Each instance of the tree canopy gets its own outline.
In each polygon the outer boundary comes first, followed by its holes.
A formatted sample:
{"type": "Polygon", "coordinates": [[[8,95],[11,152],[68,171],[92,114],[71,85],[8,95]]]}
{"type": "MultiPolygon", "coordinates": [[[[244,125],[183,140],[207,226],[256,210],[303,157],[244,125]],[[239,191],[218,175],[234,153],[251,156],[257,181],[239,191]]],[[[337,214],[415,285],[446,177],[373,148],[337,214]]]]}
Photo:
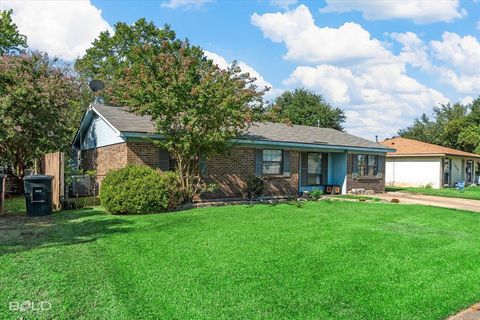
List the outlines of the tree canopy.
{"type": "Polygon", "coordinates": [[[441,105],[433,109],[433,119],[424,114],[419,118],[415,120],[411,126],[399,130],[398,134],[403,137],[409,138],[470,152],[480,153],[480,98],[476,98],[472,103],[465,105],[458,103],[441,105]]]}
{"type": "Polygon", "coordinates": [[[55,66],[55,61],[50,60],[46,54],[35,53],[16,55],[6,55],[0,56],[0,124],[0,152],[2,159],[13,165],[18,175],[22,177],[28,162],[47,152],[62,150],[68,150],[72,138],[84,109],[81,97],[80,84],[74,76],[70,73],[68,68],[55,66]]]}
{"type": "Polygon", "coordinates": [[[100,93],[106,104],[113,104],[116,97],[120,96],[122,92],[115,92],[119,82],[123,80],[127,69],[140,63],[149,63],[148,59],[153,55],[158,54],[167,50],[176,43],[178,49],[180,43],[176,38],[175,33],[167,24],[162,28],[156,27],[152,22],[148,22],[143,18],[138,20],[133,24],[119,22],[114,25],[115,32],[112,34],[108,31],[101,32],[98,38],[94,40],[91,47],[87,50],[84,56],[76,60],[74,67],[81,77],[87,82],[93,79],[98,79],[104,82],[107,89],[100,93]],[[149,56],[143,56],[144,52],[149,52],[149,56]]]}
{"type": "Polygon", "coordinates": [[[237,136],[251,121],[253,107],[261,103],[263,92],[254,85],[254,79],[243,73],[235,63],[226,70],[221,69],[208,59],[201,48],[190,44],[189,41],[176,39],[175,34],[167,25],[161,29],[141,19],[132,25],[121,23],[115,24],[115,34],[104,32],[83,57],[76,62],[75,67],[84,77],[99,78],[106,81],[106,88],[103,94],[105,101],[113,104],[128,106],[132,112],[151,117],[162,139],[156,143],[167,150],[175,157],[185,199],[190,200],[205,187],[200,174],[200,160],[225,151],[229,140],[237,136]]]}
{"type": "Polygon", "coordinates": [[[16,25],[13,23],[12,18],[13,10],[0,10],[0,56],[6,53],[15,52],[19,52],[27,47],[27,41],[25,36],[20,34],[16,25]]]}
{"type": "Polygon", "coordinates": [[[302,125],[326,127],[339,130],[343,130],[343,124],[346,119],[344,112],[339,108],[331,106],[321,95],[306,89],[300,88],[293,91],[285,91],[278,97],[272,103],[265,111],[265,117],[268,121],[302,125]]]}

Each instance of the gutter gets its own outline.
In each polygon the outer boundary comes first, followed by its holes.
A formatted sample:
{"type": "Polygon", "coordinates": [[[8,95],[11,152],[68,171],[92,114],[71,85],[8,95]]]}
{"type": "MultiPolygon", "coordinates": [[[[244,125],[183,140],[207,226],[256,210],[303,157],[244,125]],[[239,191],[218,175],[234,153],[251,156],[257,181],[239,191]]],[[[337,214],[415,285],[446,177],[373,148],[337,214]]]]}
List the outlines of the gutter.
{"type": "MultiPolygon", "coordinates": [[[[312,150],[325,151],[340,152],[345,151],[364,152],[366,151],[380,153],[395,152],[395,149],[385,148],[362,147],[319,144],[303,143],[263,140],[235,139],[231,139],[229,143],[236,146],[251,146],[260,148],[261,147],[289,147],[300,150],[312,150]]],[[[128,141],[140,141],[146,139],[162,139],[162,135],[155,133],[125,132],[121,132],[120,136],[124,138],[128,141]]]]}
{"type": "Polygon", "coordinates": [[[302,143],[294,142],[272,141],[266,140],[259,140],[237,139],[232,139],[231,142],[236,145],[255,146],[261,147],[264,146],[271,146],[275,147],[283,146],[295,148],[295,149],[316,150],[329,151],[327,150],[336,151],[352,151],[365,152],[365,151],[381,153],[393,152],[396,151],[395,149],[385,148],[364,147],[348,146],[321,144],[302,143]]]}

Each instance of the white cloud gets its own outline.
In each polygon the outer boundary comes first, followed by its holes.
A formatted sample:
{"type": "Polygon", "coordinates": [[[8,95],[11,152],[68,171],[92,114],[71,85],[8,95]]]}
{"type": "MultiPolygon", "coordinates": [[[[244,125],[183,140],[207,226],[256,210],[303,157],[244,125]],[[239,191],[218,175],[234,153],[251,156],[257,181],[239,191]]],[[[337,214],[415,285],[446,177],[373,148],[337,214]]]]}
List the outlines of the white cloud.
{"type": "Polygon", "coordinates": [[[467,14],[466,10],[461,8],[458,0],[415,0],[393,1],[382,1],[360,0],[353,1],[349,0],[326,0],[327,6],[319,10],[322,12],[336,12],[340,13],[354,11],[361,11],[365,19],[372,20],[395,19],[395,18],[406,19],[410,19],[419,24],[437,22],[449,22],[462,17],[467,14]]]}
{"type": "Polygon", "coordinates": [[[434,105],[449,101],[441,93],[422,84],[405,74],[404,64],[383,64],[361,68],[346,68],[323,64],[316,67],[302,66],[297,67],[284,84],[302,86],[314,90],[325,96],[327,100],[346,109],[347,119],[347,129],[352,133],[367,137],[378,134],[383,138],[396,134],[397,130],[402,127],[423,112],[429,112],[434,105]]]}
{"type": "Polygon", "coordinates": [[[195,7],[199,7],[207,3],[210,3],[214,1],[212,0],[167,0],[161,4],[162,7],[171,8],[173,9],[179,7],[185,7],[190,8],[195,7]]]}
{"type": "Polygon", "coordinates": [[[101,11],[91,4],[90,1],[2,1],[0,4],[0,9],[14,9],[13,20],[17,25],[21,33],[27,36],[28,45],[33,49],[44,51],[54,56],[67,60],[72,60],[79,56],[83,55],[86,49],[90,46],[92,41],[98,36],[101,31],[107,30],[112,31],[111,26],[102,18],[101,11]]]}
{"type": "Polygon", "coordinates": [[[273,6],[279,7],[285,9],[289,9],[289,7],[297,3],[297,0],[270,0],[270,4],[273,6]]]}
{"type": "Polygon", "coordinates": [[[347,117],[346,127],[349,132],[371,138],[377,134],[384,138],[396,134],[398,129],[404,127],[423,112],[429,112],[434,105],[449,101],[441,93],[422,84],[407,74],[407,64],[426,69],[432,68],[428,56],[428,46],[415,33],[391,34],[392,38],[403,45],[400,55],[393,54],[381,41],[372,37],[369,32],[356,23],[346,23],[337,28],[321,28],[316,25],[308,7],[300,6],[294,10],[283,13],[257,14],[252,15],[252,23],[260,28],[265,36],[275,42],[285,43],[287,53],[283,58],[296,61],[300,64],[283,83],[292,87],[306,87],[323,95],[330,102],[345,109],[347,117]]]}
{"type": "Polygon", "coordinates": [[[204,53],[207,58],[213,61],[214,64],[219,65],[217,66],[223,69],[227,69],[230,65],[223,56],[216,54],[216,53],[204,50],[204,53]]]}
{"type": "MultiPolygon", "coordinates": [[[[256,78],[255,84],[257,85],[260,90],[266,87],[270,88],[268,92],[264,95],[266,100],[270,100],[281,94],[284,90],[273,88],[272,84],[264,79],[259,72],[249,65],[242,61],[239,61],[238,64],[243,73],[249,73],[250,77],[256,78]]],[[[221,68],[224,69],[228,68],[231,64],[222,56],[212,52],[204,51],[206,57],[210,59],[221,68]]]]}
{"type": "Polygon", "coordinates": [[[444,32],[442,36],[442,41],[431,41],[430,43],[435,57],[440,60],[449,64],[463,73],[472,74],[476,74],[480,73],[480,42],[473,36],[469,35],[462,37],[455,33],[448,32],[444,32]]]}
{"type": "Polygon", "coordinates": [[[472,75],[458,74],[454,71],[450,69],[446,68],[439,68],[439,73],[440,81],[446,83],[450,85],[454,88],[460,93],[467,94],[478,94],[480,91],[480,74],[472,75]]]}
{"type": "Polygon", "coordinates": [[[433,67],[431,64],[430,57],[428,51],[428,47],[415,33],[411,32],[404,33],[392,33],[391,37],[396,41],[403,45],[399,57],[399,61],[403,62],[408,63],[413,66],[423,69],[427,71],[431,71],[433,67]]]}
{"type": "Polygon", "coordinates": [[[466,94],[477,94],[480,90],[480,41],[473,36],[469,35],[462,37],[456,33],[444,32],[441,41],[431,41],[430,45],[433,57],[443,64],[437,68],[440,81],[448,84],[455,88],[458,92],[466,94]]]}
{"type": "Polygon", "coordinates": [[[284,43],[288,50],[284,59],[305,61],[313,63],[335,62],[348,60],[354,62],[375,57],[377,61],[390,57],[389,51],[385,50],[380,41],[372,38],[369,32],[362,28],[359,24],[351,22],[344,24],[338,28],[331,28],[327,27],[321,28],[315,25],[314,19],[309,10],[306,6],[300,5],[294,10],[283,13],[270,13],[259,15],[255,13],[251,17],[252,24],[258,27],[262,30],[264,36],[275,42],[284,43]]]}
{"type": "Polygon", "coordinates": [[[466,97],[463,97],[459,100],[460,104],[464,105],[468,105],[472,103],[475,99],[473,97],[469,96],[464,96],[466,97]]]}

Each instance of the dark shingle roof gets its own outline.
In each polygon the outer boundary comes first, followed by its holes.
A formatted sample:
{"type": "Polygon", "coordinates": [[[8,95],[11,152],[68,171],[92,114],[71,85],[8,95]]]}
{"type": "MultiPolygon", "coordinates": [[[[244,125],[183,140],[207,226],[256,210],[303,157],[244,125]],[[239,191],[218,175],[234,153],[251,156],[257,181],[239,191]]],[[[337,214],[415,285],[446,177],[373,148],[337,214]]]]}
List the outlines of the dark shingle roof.
{"type": "Polygon", "coordinates": [[[382,149],[386,149],[387,147],[371,141],[333,129],[299,125],[291,125],[276,123],[264,122],[266,123],[255,123],[251,125],[246,133],[239,138],[243,139],[272,141],[287,142],[291,142],[311,144],[358,147],[382,149]]]}
{"type": "Polygon", "coordinates": [[[141,116],[128,112],[126,107],[115,107],[96,104],[91,106],[113,126],[120,132],[131,132],[150,133],[154,133],[155,131],[154,123],[152,122],[150,117],[145,116],[141,116]]]}
{"type": "MultiPolygon", "coordinates": [[[[238,139],[299,143],[319,145],[325,145],[353,147],[383,149],[388,152],[388,147],[368,140],[333,129],[298,125],[288,125],[284,124],[267,122],[263,123],[256,122],[247,129],[246,133],[238,137],[238,139]]],[[[149,117],[136,115],[128,112],[125,107],[114,107],[102,105],[93,105],[92,107],[112,125],[121,132],[129,132],[152,133],[156,131],[153,123],[149,117]]]]}

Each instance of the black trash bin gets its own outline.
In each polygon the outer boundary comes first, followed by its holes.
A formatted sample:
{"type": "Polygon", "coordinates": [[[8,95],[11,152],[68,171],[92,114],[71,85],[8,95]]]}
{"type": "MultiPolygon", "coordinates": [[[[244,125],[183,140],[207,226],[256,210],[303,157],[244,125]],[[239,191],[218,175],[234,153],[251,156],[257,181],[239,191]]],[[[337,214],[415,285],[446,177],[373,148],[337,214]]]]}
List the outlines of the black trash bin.
{"type": "Polygon", "coordinates": [[[41,216],[48,215],[52,213],[52,182],[53,176],[41,175],[33,175],[31,176],[26,176],[24,179],[24,184],[25,194],[27,213],[28,216],[41,216]]]}

